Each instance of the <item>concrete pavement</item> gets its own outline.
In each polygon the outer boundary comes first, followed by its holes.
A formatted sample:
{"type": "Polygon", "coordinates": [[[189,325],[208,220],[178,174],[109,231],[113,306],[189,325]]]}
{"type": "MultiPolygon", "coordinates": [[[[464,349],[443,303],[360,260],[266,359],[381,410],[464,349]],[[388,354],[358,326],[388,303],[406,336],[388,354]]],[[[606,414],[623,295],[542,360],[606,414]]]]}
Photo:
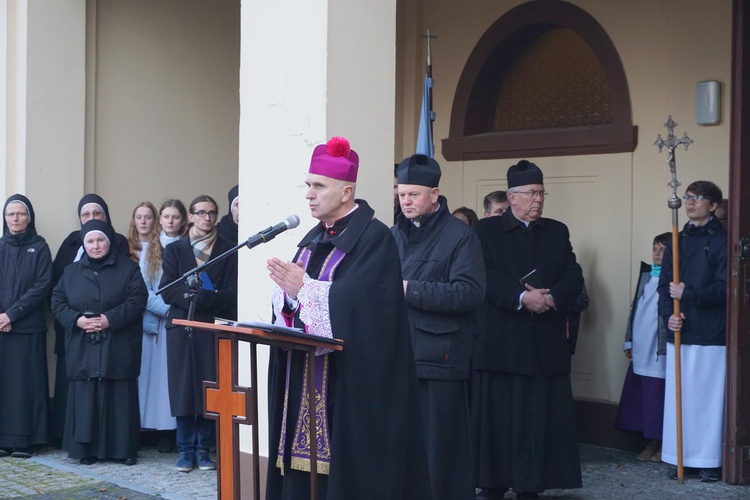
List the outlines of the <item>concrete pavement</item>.
{"type": "MultiPolygon", "coordinates": [[[[158,454],[153,447],[140,450],[138,464],[130,467],[117,463],[103,461],[87,467],[67,458],[66,453],[56,449],[41,450],[32,459],[0,458],[0,498],[65,499],[144,499],[148,498],[185,499],[216,499],[216,473],[196,470],[190,473],[175,472],[173,468],[177,453],[158,454]]],[[[687,479],[683,485],[667,477],[668,464],[636,461],[634,453],[581,444],[582,471],[584,488],[577,490],[550,490],[542,494],[542,498],[577,499],[660,499],[750,498],[750,487],[729,485],[725,483],[701,483],[695,479],[687,479]]],[[[505,498],[515,498],[510,491],[505,498]]]]}

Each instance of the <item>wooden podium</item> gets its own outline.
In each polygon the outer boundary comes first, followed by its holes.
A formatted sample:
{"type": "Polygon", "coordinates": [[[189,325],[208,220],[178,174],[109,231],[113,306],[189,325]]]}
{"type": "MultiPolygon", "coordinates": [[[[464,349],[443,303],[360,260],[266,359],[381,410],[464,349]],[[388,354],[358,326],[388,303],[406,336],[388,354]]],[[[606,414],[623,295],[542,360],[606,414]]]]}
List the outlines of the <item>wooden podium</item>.
{"type": "MultiPolygon", "coordinates": [[[[252,425],[253,457],[252,462],[254,499],[260,500],[260,479],[257,378],[257,344],[301,350],[309,353],[307,397],[310,407],[314,407],[315,350],[320,347],[341,351],[344,343],[340,340],[272,332],[246,327],[174,319],[173,324],[215,332],[217,377],[216,382],[204,381],[204,416],[218,421],[217,432],[217,491],[218,499],[241,499],[239,469],[239,424],[252,425]],[[238,341],[248,342],[250,346],[251,366],[251,388],[238,386],[238,341]]],[[[317,453],[311,453],[310,467],[311,499],[317,500],[317,453]]],[[[316,420],[312,417],[309,421],[310,436],[317,436],[316,420]]]]}

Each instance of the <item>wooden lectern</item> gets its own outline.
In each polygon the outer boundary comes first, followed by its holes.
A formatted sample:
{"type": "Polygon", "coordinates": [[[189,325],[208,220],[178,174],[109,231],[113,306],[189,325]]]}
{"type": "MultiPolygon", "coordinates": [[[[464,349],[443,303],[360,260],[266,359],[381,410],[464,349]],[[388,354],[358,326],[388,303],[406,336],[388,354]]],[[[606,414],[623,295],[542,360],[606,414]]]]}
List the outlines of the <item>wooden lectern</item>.
{"type": "MultiPolygon", "coordinates": [[[[342,351],[343,341],[306,335],[291,335],[238,326],[174,319],[173,324],[215,332],[217,363],[217,373],[216,382],[204,381],[204,416],[218,421],[217,432],[217,492],[219,500],[240,499],[239,456],[239,424],[252,425],[253,457],[252,463],[254,499],[260,500],[260,479],[257,376],[257,344],[301,350],[309,352],[307,397],[309,406],[314,408],[315,349],[324,348],[342,351]],[[251,388],[238,386],[238,341],[248,342],[251,347],[251,388]]],[[[312,452],[310,461],[311,499],[317,500],[317,454],[312,452]]],[[[316,423],[314,417],[308,421],[310,436],[317,436],[316,423]]]]}

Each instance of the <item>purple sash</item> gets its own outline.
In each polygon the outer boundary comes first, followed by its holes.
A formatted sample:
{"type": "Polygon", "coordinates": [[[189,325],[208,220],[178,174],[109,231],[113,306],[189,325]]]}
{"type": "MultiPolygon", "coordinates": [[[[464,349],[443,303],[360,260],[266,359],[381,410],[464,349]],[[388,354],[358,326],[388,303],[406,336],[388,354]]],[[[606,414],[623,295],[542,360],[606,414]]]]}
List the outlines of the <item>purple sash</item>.
{"type": "MultiPolygon", "coordinates": [[[[318,473],[330,474],[331,446],[330,448],[327,408],[329,355],[325,353],[315,364],[315,392],[314,401],[315,407],[314,416],[316,423],[317,436],[315,440],[318,473]]],[[[291,453],[291,468],[297,470],[310,471],[311,440],[308,423],[311,416],[308,400],[305,396],[308,379],[308,370],[309,354],[305,354],[300,406],[293,439],[291,453]]],[[[284,476],[284,455],[285,451],[291,362],[292,351],[288,350],[284,402],[281,433],[276,464],[284,476]]],[[[317,279],[321,281],[333,281],[334,274],[336,269],[346,255],[344,251],[334,247],[325,260],[317,279]]],[[[303,263],[306,270],[311,252],[305,247],[297,260],[303,263]]],[[[293,318],[288,318],[288,322],[293,322],[293,318]]]]}

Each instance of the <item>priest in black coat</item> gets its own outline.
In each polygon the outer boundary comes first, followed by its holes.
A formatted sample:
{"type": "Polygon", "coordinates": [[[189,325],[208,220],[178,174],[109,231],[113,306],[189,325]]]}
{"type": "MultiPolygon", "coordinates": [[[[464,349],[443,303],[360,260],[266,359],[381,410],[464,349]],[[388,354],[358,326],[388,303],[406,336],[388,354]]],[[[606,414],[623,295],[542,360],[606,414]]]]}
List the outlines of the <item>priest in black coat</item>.
{"type": "Polygon", "coordinates": [[[545,192],[542,172],[535,164],[522,160],[507,171],[509,208],[502,216],[481,219],[476,227],[482,245],[487,275],[486,316],[478,341],[475,363],[478,385],[475,389],[472,411],[479,487],[483,489],[478,498],[492,499],[501,498],[510,487],[522,498],[533,498],[545,489],[582,487],[570,377],[571,357],[566,335],[566,312],[580,294],[584,283],[582,272],[571,246],[568,229],[563,223],[542,217],[545,192]]]}
{"type": "MultiPolygon", "coordinates": [[[[421,417],[397,248],[386,226],[374,218],[374,213],[364,200],[353,198],[359,159],[344,138],[337,138],[315,148],[306,182],[308,189],[306,196],[313,217],[321,221],[303,238],[292,263],[273,258],[267,264],[275,284],[273,306],[277,324],[303,328],[309,334],[343,339],[343,351],[317,356],[316,367],[321,367],[317,394],[321,401],[316,412],[320,425],[317,445],[319,494],[321,499],[397,500],[431,498],[421,417]]],[[[305,408],[301,409],[305,353],[272,348],[269,369],[269,405],[270,448],[266,498],[276,500],[294,500],[310,497],[310,446],[306,446],[305,408]]]]}
{"type": "Polygon", "coordinates": [[[402,162],[398,169],[398,191],[403,213],[391,230],[395,238],[402,267],[404,289],[415,357],[420,399],[422,405],[432,488],[436,500],[473,500],[475,496],[469,433],[469,383],[471,349],[475,326],[473,322],[474,312],[483,305],[486,279],[480,242],[476,234],[468,225],[450,214],[446,198],[439,193],[438,185],[441,175],[440,166],[435,160],[424,155],[413,155],[402,162]]]}

